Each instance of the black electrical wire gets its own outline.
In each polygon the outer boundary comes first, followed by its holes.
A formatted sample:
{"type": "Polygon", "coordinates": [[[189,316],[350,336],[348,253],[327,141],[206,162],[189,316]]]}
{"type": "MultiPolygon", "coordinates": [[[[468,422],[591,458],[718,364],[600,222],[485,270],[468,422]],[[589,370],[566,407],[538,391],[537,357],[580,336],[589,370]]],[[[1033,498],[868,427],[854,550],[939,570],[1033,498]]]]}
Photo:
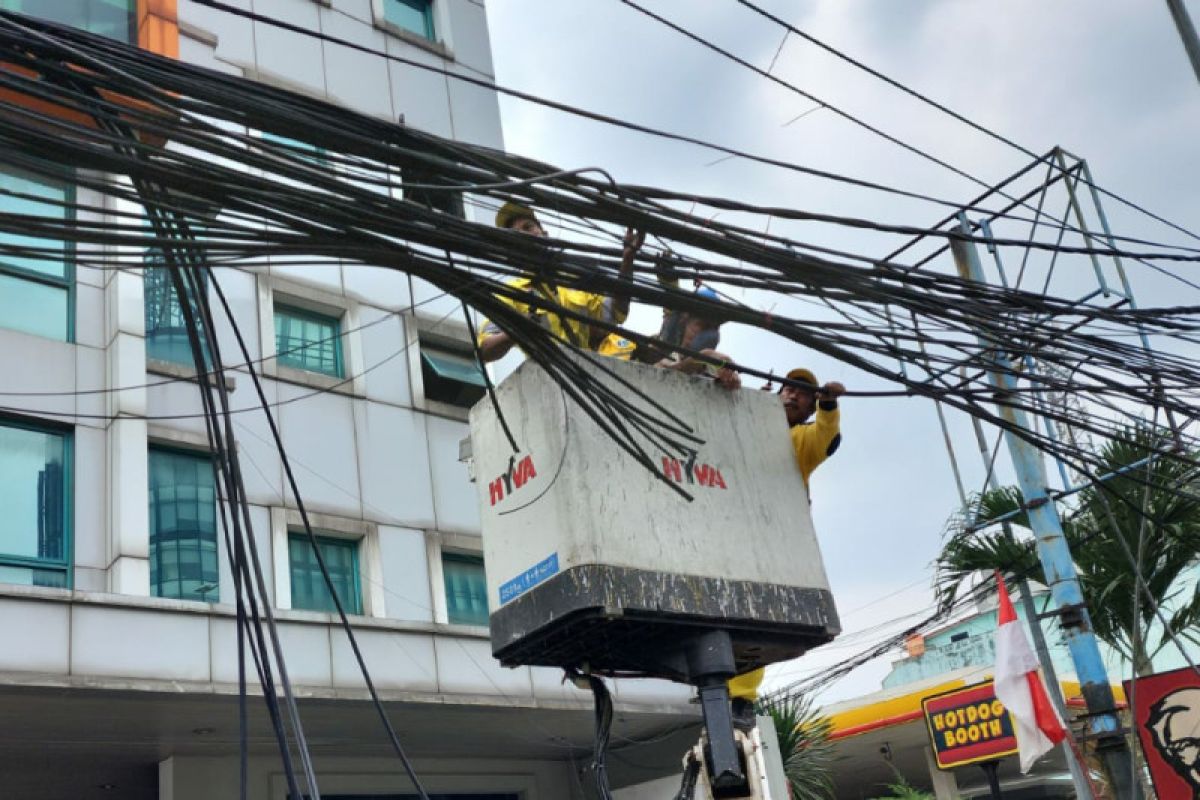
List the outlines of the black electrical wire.
{"type": "MultiPolygon", "coordinates": [[[[36,41],[7,34],[0,24],[5,58],[29,68],[31,75],[0,73],[5,88],[119,120],[143,135],[129,140],[15,106],[0,121],[0,144],[7,144],[7,160],[37,174],[49,156],[80,170],[79,183],[109,196],[136,201],[135,194],[102,176],[116,173],[164,187],[162,206],[205,228],[205,250],[219,264],[268,258],[331,259],[404,271],[474,306],[510,335],[619,446],[656,475],[654,450],[684,452],[696,446],[684,422],[621,383],[601,361],[584,365],[511,304],[624,336],[646,347],[657,340],[560,306],[554,296],[504,283],[506,276],[537,275],[536,283],[606,294],[625,293],[642,302],[760,327],[903,387],[895,392],[858,392],[859,396],[924,396],[940,401],[1015,434],[1086,471],[1091,455],[1039,433],[1018,428],[992,409],[988,372],[1007,371],[1021,384],[999,399],[1003,407],[1045,413],[1038,397],[1056,393],[1090,397],[1120,417],[1130,415],[1107,396],[1149,403],[1165,386],[1164,408],[1190,419],[1200,370],[1181,355],[1149,354],[1120,340],[1121,335],[1185,336],[1200,324],[1200,308],[1103,307],[1041,294],[983,286],[951,276],[922,274],[892,263],[874,261],[869,269],[799,251],[809,244],[697,217],[671,204],[703,202],[753,214],[839,223],[848,221],[589,179],[583,174],[389,125],[315,100],[161,59],[83,34],[44,26],[36,41]],[[567,239],[544,241],[467,222],[428,203],[393,199],[408,173],[424,176],[408,187],[478,187],[478,198],[522,201],[578,221],[573,230],[637,227],[670,247],[681,277],[807,298],[860,313],[841,324],[776,315],[713,301],[656,283],[658,256],[637,256],[632,281],[618,275],[620,249],[567,239]],[[86,63],[85,80],[114,95],[145,103],[137,108],[58,87],[48,77],[82,79],[62,63],[86,63]],[[230,125],[275,133],[322,148],[327,164],[300,149],[228,130],[230,125]],[[1024,373],[1010,365],[1033,355],[1071,377],[1024,373]],[[867,315],[892,325],[890,309],[906,310],[914,322],[907,328],[876,329],[861,322],[867,315]],[[919,379],[883,364],[885,358],[929,371],[919,379]],[[186,146],[187,152],[150,143],[154,136],[186,146]],[[948,377],[961,367],[970,370],[961,382],[948,377]]],[[[0,229],[97,248],[163,247],[165,237],[127,224],[0,214],[0,229]]],[[[942,233],[948,238],[1027,249],[1040,242],[942,233]]],[[[1074,425],[1101,434],[1116,423],[1093,411],[1074,425]]],[[[767,378],[772,372],[737,364],[742,373],[767,378]]],[[[1103,248],[1074,248],[1089,255],[1114,253],[1103,248]]],[[[932,230],[912,227],[904,231],[929,236],[932,230]]]]}
{"type": "MultiPolygon", "coordinates": [[[[1011,139],[982,125],[854,58],[748,0],[737,0],[740,4],[784,29],[787,33],[795,35],[891,86],[997,141],[1004,144],[1030,158],[1037,158],[1036,153],[1011,139]]],[[[1086,184],[1116,201],[1192,238],[1200,240],[1199,235],[1148,210],[1141,206],[1087,180],[1086,184]]]]}
{"type": "Polygon", "coordinates": [[[961,203],[821,170],[732,148],[682,134],[678,134],[586,110],[454,71],[387,53],[346,40],[267,16],[235,7],[217,0],[194,0],[196,3],[291,32],[380,57],[393,62],[441,75],[447,79],[462,81],[526,101],[582,118],[669,140],[696,145],[730,156],[838,182],[953,208],[963,207],[961,203]]]}
{"type": "MultiPolygon", "coordinates": [[[[116,199],[149,198],[153,232],[148,236],[141,226],[0,214],[0,229],[95,247],[164,247],[175,290],[197,312],[188,326],[198,373],[221,372],[220,360],[206,361],[200,335],[217,353],[213,321],[187,241],[189,226],[205,225],[205,250],[222,263],[268,257],[331,258],[401,270],[469,303],[503,329],[558,382],[567,396],[639,464],[657,475],[653,451],[684,452],[699,445],[683,420],[638,393],[597,360],[564,347],[510,303],[627,336],[647,346],[657,341],[560,306],[553,295],[504,284],[503,277],[534,274],[540,283],[608,294],[623,292],[640,301],[763,328],[903,386],[903,393],[932,397],[1025,439],[1086,475],[1094,474],[1095,457],[1078,447],[1014,425],[989,407],[993,401],[1102,435],[1116,429],[1116,420],[1093,411],[1082,419],[1038,405],[1041,395],[1071,392],[1101,402],[1111,395],[1162,406],[1193,419],[1200,371],[1184,357],[1146,353],[1115,338],[1122,331],[1165,336],[1197,329],[1200,313],[1195,307],[1142,310],[1085,306],[1057,297],[985,287],[945,275],[924,275],[886,260],[866,268],[797,251],[810,245],[696,217],[671,203],[700,203],[746,213],[1030,249],[1042,242],[983,237],[751,206],[587,179],[581,170],[564,170],[392,126],[294,95],[174,63],[51,26],[24,29],[2,14],[0,44],[6,60],[28,68],[33,75],[0,72],[0,86],[92,115],[100,122],[94,130],[6,103],[0,127],[7,160],[37,174],[48,157],[86,172],[78,182],[116,199]],[[617,276],[619,249],[567,240],[545,242],[472,224],[407,198],[399,202],[380,192],[406,188],[393,172],[431,175],[407,186],[435,192],[469,186],[478,197],[518,200],[558,212],[581,226],[632,225],[671,245],[683,277],[812,298],[878,318],[894,307],[910,312],[912,326],[883,336],[851,317],[844,326],[780,316],[711,301],[654,282],[655,259],[640,256],[632,282],[617,276]],[[332,154],[325,165],[297,149],[222,130],[212,119],[318,144],[332,154]],[[1023,374],[1011,366],[1031,354],[1071,376],[1023,374]],[[1024,385],[996,398],[986,376],[1004,370],[1024,385]],[[928,371],[921,381],[880,364],[887,357],[928,371]],[[194,152],[164,149],[149,137],[169,138],[194,152]],[[102,174],[127,175],[132,191],[104,178],[102,174]],[[141,110],[105,98],[115,95],[143,102],[141,110]],[[970,370],[963,380],[950,380],[960,367],[970,370]],[[470,273],[479,266],[491,274],[481,279],[470,273]]],[[[267,695],[276,698],[269,649],[274,651],[285,702],[269,708],[291,788],[300,789],[289,755],[293,747],[314,797],[317,788],[280,651],[245,505],[224,381],[200,380],[202,399],[223,495],[234,509],[225,532],[246,598],[240,627],[267,695]]],[[[1189,259],[1184,253],[1132,254],[1105,248],[1065,248],[1056,243],[1051,252],[1189,259]]],[[[400,750],[381,704],[376,704],[395,747],[400,750]]],[[[38,248],[9,248],[5,252],[34,255],[38,248]]],[[[746,374],[771,375],[744,365],[746,374]]]]}

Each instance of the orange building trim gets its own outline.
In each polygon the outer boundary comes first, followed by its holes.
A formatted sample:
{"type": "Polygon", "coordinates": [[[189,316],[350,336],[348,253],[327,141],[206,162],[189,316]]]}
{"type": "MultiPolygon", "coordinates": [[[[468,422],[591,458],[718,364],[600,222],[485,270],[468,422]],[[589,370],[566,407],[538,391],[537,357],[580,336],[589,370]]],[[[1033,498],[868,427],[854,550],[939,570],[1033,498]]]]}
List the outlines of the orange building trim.
{"type": "Polygon", "coordinates": [[[177,0],[137,0],[137,42],[139,47],[154,53],[175,59],[179,59],[179,32],[177,0]]]}
{"type": "MultiPolygon", "coordinates": [[[[176,60],[179,56],[179,33],[177,0],[137,0],[136,17],[138,47],[176,60]]],[[[95,121],[90,115],[68,107],[12,89],[0,89],[0,103],[22,107],[36,113],[84,127],[95,127],[95,121]]],[[[0,69],[29,78],[37,77],[35,72],[25,67],[6,62],[0,62],[0,69]]],[[[108,92],[102,92],[104,97],[133,107],[148,108],[145,104],[108,92]]]]}

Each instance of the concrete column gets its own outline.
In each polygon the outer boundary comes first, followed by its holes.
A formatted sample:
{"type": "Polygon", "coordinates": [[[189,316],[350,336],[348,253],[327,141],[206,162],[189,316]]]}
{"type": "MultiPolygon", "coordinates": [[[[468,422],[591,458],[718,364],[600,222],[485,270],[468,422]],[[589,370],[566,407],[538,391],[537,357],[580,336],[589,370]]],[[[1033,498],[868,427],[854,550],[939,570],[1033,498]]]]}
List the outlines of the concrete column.
{"type": "Polygon", "coordinates": [[[944,771],[938,768],[931,748],[927,745],[924,749],[928,770],[936,800],[956,800],[960,797],[955,774],[951,771],[944,771]]]}
{"type": "MultiPolygon", "coordinates": [[[[147,430],[147,392],[145,388],[131,388],[109,394],[107,442],[109,483],[106,555],[109,592],[147,596],[150,592],[149,573],[148,475],[147,430]]],[[[146,382],[143,280],[140,273],[115,271],[108,272],[105,292],[107,379],[109,388],[142,387],[146,382]]]]}

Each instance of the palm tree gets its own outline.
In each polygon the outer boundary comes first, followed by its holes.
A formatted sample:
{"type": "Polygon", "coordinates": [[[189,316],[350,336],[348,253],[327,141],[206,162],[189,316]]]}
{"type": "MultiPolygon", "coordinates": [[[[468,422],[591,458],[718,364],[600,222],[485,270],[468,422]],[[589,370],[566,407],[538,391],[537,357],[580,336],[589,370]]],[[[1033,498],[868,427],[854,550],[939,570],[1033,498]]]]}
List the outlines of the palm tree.
{"type": "MultiPolygon", "coordinates": [[[[1102,446],[1094,473],[1113,476],[1079,492],[1072,512],[1063,515],[1063,529],[1075,562],[1082,590],[1096,636],[1133,663],[1137,675],[1150,674],[1154,655],[1169,643],[1169,635],[1157,623],[1155,612],[1143,594],[1135,609],[1136,580],[1129,555],[1140,562],[1142,575],[1157,604],[1171,608],[1169,627],[1179,635],[1198,642],[1196,626],[1200,621],[1200,584],[1181,580],[1200,557],[1200,485],[1195,465],[1197,453],[1181,456],[1169,453],[1169,437],[1164,431],[1143,426],[1127,428],[1102,446]],[[1158,626],[1161,635],[1153,642],[1143,640],[1139,633],[1158,626]]],[[[1000,569],[1045,583],[1045,577],[1034,546],[1020,491],[1015,487],[1005,487],[974,497],[968,509],[950,520],[948,538],[937,561],[937,595],[943,608],[953,603],[963,583],[975,573],[1000,569]],[[1011,514],[1011,527],[970,525],[972,519],[989,520],[1011,514]]]]}
{"type": "Polygon", "coordinates": [[[769,715],[772,719],[783,758],[784,772],[788,781],[791,800],[829,800],[835,796],[832,773],[835,759],[834,746],[830,738],[832,723],[815,708],[808,697],[798,694],[790,694],[759,701],[758,713],[769,715]]]}
{"type": "Polygon", "coordinates": [[[934,800],[934,794],[915,788],[896,770],[896,778],[894,782],[887,785],[890,795],[876,798],[872,800],[934,800]]]}

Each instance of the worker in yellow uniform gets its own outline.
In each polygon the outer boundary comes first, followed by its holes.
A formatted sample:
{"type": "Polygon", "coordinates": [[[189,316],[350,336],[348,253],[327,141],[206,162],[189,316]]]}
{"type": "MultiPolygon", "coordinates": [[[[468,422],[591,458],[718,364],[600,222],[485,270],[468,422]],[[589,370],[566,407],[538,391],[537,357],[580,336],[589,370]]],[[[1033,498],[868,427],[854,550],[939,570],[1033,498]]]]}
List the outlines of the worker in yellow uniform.
{"type": "MultiPolygon", "coordinates": [[[[582,320],[561,316],[545,309],[531,309],[526,303],[498,295],[500,300],[523,314],[534,316],[555,338],[584,349],[627,360],[634,349],[633,343],[582,320]]],[[[540,284],[531,275],[509,279],[508,286],[529,291],[539,290],[547,293],[547,299],[588,318],[623,325],[629,310],[628,294],[608,297],[583,290],[540,284]]],[[[546,237],[546,232],[532,209],[511,201],[502,206],[496,216],[496,226],[536,237],[546,237]]],[[[498,360],[508,353],[514,344],[513,339],[493,322],[485,321],[479,332],[478,341],[481,359],[485,362],[498,360]]],[[[629,230],[626,234],[620,276],[627,278],[631,276],[634,259],[644,240],[644,234],[629,230]]]]}
{"type": "MultiPolygon", "coordinates": [[[[787,379],[804,385],[785,384],[778,391],[784,406],[797,467],[802,475],[807,490],[811,473],[836,451],[841,444],[840,413],[837,400],[846,390],[840,382],[829,382],[820,387],[813,371],[797,367],[786,374],[787,379]]],[[[753,709],[765,671],[761,668],[730,679],[729,686],[735,719],[753,726],[753,709]]]]}

